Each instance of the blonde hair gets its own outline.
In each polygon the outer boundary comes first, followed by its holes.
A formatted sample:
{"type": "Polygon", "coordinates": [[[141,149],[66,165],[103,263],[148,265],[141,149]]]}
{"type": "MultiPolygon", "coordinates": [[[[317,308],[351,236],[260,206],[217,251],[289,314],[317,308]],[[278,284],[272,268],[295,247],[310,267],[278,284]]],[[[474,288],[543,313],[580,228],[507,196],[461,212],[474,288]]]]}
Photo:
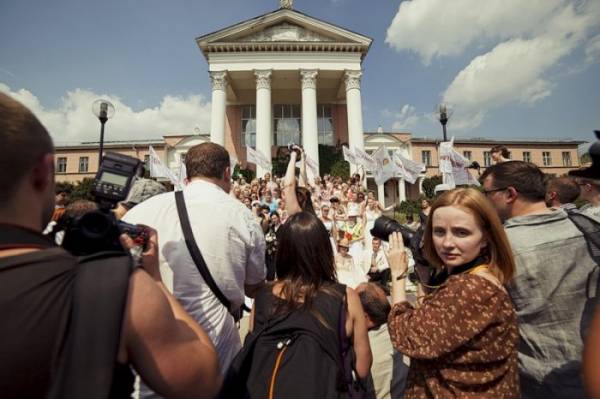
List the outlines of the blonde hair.
{"type": "Polygon", "coordinates": [[[509,282],[515,274],[515,264],[511,247],[501,222],[495,210],[483,194],[473,188],[462,188],[446,192],[436,199],[432,206],[429,219],[425,229],[424,240],[424,255],[428,261],[438,269],[444,264],[434,248],[432,230],[432,220],[436,210],[441,207],[452,206],[459,207],[473,215],[487,242],[487,246],[481,256],[486,257],[491,273],[495,275],[502,284],[509,282]]]}

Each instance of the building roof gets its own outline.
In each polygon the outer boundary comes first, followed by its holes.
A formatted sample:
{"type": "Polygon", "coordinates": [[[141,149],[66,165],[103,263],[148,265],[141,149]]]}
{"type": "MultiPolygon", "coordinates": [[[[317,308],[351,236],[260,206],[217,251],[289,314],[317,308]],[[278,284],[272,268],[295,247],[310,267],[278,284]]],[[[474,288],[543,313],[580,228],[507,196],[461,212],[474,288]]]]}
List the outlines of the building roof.
{"type": "MultiPolygon", "coordinates": [[[[109,141],[104,141],[104,148],[125,148],[140,146],[147,146],[151,145],[153,146],[160,147],[165,146],[165,141],[162,139],[147,139],[143,140],[131,140],[109,141]]],[[[55,148],[56,150],[67,149],[97,149],[99,146],[99,141],[90,141],[88,142],[70,142],[56,143],[55,148]]]]}
{"type": "MultiPolygon", "coordinates": [[[[551,138],[541,139],[534,138],[528,139],[495,139],[479,137],[467,138],[456,137],[453,141],[458,144],[483,144],[496,145],[500,144],[511,145],[519,144],[536,145],[542,144],[549,145],[580,145],[586,143],[586,141],[571,139],[549,139],[551,138]]],[[[441,137],[412,137],[411,140],[416,143],[435,143],[443,141],[441,137]]]]}
{"type": "Polygon", "coordinates": [[[358,52],[362,53],[362,59],[366,55],[372,43],[373,39],[295,10],[282,8],[250,19],[196,38],[197,44],[207,59],[210,52],[242,52],[265,51],[313,51],[358,52]],[[296,27],[309,34],[302,38],[290,36],[289,34],[279,35],[271,33],[260,34],[278,26],[296,27]]]}

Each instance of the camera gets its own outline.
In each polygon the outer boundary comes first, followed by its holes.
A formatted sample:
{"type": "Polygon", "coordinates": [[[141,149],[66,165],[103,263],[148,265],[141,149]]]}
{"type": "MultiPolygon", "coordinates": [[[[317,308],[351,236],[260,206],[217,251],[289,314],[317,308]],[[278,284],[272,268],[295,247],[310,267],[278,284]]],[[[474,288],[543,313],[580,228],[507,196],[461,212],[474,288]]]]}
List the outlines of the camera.
{"type": "Polygon", "coordinates": [[[297,158],[300,158],[301,156],[301,150],[298,148],[293,148],[296,147],[300,147],[300,146],[295,144],[295,143],[292,142],[288,144],[288,147],[287,147],[291,155],[292,152],[296,152],[297,156],[297,158]]]}
{"type": "Polygon", "coordinates": [[[64,237],[62,245],[66,250],[76,256],[84,256],[106,251],[115,251],[120,252],[124,251],[119,239],[120,234],[126,234],[132,238],[136,244],[143,246],[147,243],[148,237],[144,229],[137,226],[118,221],[111,210],[115,207],[117,203],[125,200],[133,183],[142,170],[142,162],[136,158],[109,152],[103,157],[102,162],[93,182],[91,193],[99,207],[97,211],[88,212],[76,217],[68,217],[64,222],[64,237]]]}
{"type": "Polygon", "coordinates": [[[372,236],[387,242],[390,234],[398,231],[401,235],[403,240],[404,246],[410,249],[416,264],[428,264],[422,253],[421,245],[423,234],[423,229],[421,228],[416,232],[402,225],[397,221],[391,218],[384,216],[380,216],[374,221],[374,226],[370,231],[372,236]]]}

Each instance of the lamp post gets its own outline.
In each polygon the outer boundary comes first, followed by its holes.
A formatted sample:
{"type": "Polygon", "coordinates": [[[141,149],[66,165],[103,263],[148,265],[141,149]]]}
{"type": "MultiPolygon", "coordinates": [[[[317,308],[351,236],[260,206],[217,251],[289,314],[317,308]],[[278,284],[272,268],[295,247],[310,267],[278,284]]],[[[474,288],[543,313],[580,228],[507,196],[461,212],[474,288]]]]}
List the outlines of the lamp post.
{"type": "Polygon", "coordinates": [[[446,104],[440,104],[437,109],[436,112],[438,119],[442,125],[443,131],[443,139],[445,143],[447,140],[446,125],[449,119],[452,114],[452,110],[449,110],[446,104]]]}
{"type": "Polygon", "coordinates": [[[108,119],[114,115],[115,109],[113,105],[108,100],[99,99],[94,102],[92,106],[92,111],[94,115],[98,118],[101,124],[100,143],[99,152],[98,169],[99,171],[102,160],[104,141],[104,126],[108,119]]]}

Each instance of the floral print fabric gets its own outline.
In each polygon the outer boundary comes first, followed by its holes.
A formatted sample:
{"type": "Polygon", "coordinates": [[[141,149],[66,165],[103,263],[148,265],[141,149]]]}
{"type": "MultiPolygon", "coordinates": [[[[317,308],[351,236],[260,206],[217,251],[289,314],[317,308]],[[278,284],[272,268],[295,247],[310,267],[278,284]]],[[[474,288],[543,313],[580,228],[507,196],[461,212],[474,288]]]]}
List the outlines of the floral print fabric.
{"type": "Polygon", "coordinates": [[[388,322],[392,342],[396,350],[412,358],[405,398],[520,398],[517,359],[517,348],[519,340],[516,315],[511,301],[506,292],[484,277],[472,274],[453,275],[436,291],[426,297],[422,305],[415,309],[408,301],[393,305],[388,322]]]}

